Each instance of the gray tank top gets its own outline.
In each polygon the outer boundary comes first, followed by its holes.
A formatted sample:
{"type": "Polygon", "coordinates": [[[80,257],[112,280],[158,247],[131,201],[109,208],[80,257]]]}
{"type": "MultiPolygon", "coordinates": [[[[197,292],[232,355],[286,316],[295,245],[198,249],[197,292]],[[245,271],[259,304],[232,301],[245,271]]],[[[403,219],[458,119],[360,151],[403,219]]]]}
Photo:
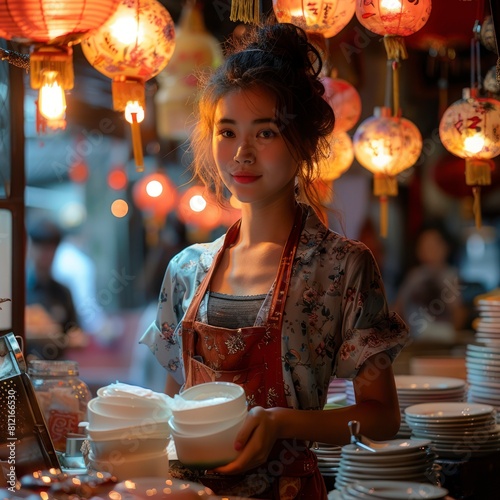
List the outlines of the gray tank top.
{"type": "Polygon", "coordinates": [[[209,292],[208,308],[207,312],[209,325],[218,327],[235,329],[243,327],[253,326],[259,311],[266,296],[266,294],[259,295],[239,296],[223,294],[215,292],[209,292]]]}

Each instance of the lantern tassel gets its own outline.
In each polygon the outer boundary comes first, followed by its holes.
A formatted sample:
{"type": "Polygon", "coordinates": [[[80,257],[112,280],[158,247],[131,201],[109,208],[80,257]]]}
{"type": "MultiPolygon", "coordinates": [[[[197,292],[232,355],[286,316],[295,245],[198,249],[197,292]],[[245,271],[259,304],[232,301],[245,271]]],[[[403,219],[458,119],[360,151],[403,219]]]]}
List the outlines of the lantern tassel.
{"type": "Polygon", "coordinates": [[[232,0],[231,5],[230,20],[234,22],[240,21],[244,23],[250,23],[259,24],[260,20],[260,0],[232,0]]]}
{"type": "Polygon", "coordinates": [[[472,190],[473,192],[473,206],[472,208],[474,216],[475,222],[476,229],[480,229],[482,225],[481,206],[481,201],[480,192],[481,188],[478,186],[474,186],[472,190]]]}
{"type": "Polygon", "coordinates": [[[392,35],[385,35],[383,38],[388,60],[396,60],[407,59],[408,55],[405,44],[404,37],[400,36],[392,35]]]}
{"type": "Polygon", "coordinates": [[[380,236],[386,239],[388,232],[388,196],[383,195],[379,197],[380,205],[380,236]]]}
{"type": "Polygon", "coordinates": [[[142,147],[142,142],[140,132],[140,126],[137,120],[137,113],[131,113],[132,120],[131,125],[131,131],[132,139],[133,151],[136,167],[136,172],[144,172],[144,163],[142,147]]]}

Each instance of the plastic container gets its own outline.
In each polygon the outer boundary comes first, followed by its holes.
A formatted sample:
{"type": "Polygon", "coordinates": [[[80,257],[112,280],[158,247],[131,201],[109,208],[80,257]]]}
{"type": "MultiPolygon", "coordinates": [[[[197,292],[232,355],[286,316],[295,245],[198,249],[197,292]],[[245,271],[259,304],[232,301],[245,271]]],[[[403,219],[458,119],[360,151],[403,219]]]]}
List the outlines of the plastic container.
{"type": "Polygon", "coordinates": [[[66,438],[69,433],[77,433],[80,422],[87,420],[87,405],[92,396],[88,387],[79,377],[78,363],[74,361],[56,360],[31,360],[28,365],[28,374],[32,383],[38,402],[44,416],[47,427],[55,449],[62,452],[66,451],[66,438]]]}

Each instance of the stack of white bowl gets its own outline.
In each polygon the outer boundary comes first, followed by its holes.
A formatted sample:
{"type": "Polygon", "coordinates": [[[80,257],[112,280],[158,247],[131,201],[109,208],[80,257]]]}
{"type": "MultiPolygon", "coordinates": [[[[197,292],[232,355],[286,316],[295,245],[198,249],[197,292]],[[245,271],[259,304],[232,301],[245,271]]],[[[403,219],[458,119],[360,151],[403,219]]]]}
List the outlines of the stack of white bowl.
{"type": "Polygon", "coordinates": [[[476,308],[480,316],[474,321],[475,337],[478,342],[487,344],[500,342],[500,292],[495,292],[478,297],[475,303],[476,308]]]}
{"type": "Polygon", "coordinates": [[[328,500],[367,500],[371,499],[376,500],[387,499],[396,500],[406,500],[410,499],[415,500],[419,499],[436,500],[444,500],[449,491],[444,488],[425,483],[412,482],[408,481],[369,481],[360,481],[346,486],[340,489],[329,492],[328,496],[328,500]]]}
{"type": "Polygon", "coordinates": [[[434,461],[435,457],[430,448],[431,441],[427,439],[397,439],[381,442],[365,441],[374,451],[367,450],[355,444],[349,444],[342,447],[340,463],[335,483],[335,488],[340,489],[346,486],[359,481],[391,480],[402,481],[415,481],[429,484],[435,481],[434,461]]]}
{"type": "Polygon", "coordinates": [[[236,437],[244,422],[247,415],[246,395],[242,387],[234,383],[218,382],[209,382],[189,388],[173,399],[172,407],[172,415],[168,421],[175,447],[178,460],[185,465],[194,468],[209,469],[226,464],[234,460],[238,454],[234,446],[236,437]]]}
{"type": "Polygon", "coordinates": [[[468,344],[466,352],[467,380],[469,384],[467,401],[471,402],[492,405],[497,411],[497,422],[500,415],[500,343],[478,344],[468,344]]]}
{"type": "Polygon", "coordinates": [[[421,403],[442,401],[461,402],[465,400],[467,396],[467,385],[465,380],[457,378],[430,376],[402,375],[396,375],[395,379],[401,413],[401,423],[397,438],[411,437],[411,429],[406,421],[405,414],[405,409],[410,406],[421,403]]]}
{"type": "Polygon", "coordinates": [[[472,457],[488,455],[500,451],[500,426],[496,424],[496,411],[492,406],[467,402],[436,402],[420,404],[408,407],[405,411],[407,423],[412,430],[412,436],[432,440],[432,448],[440,458],[449,458],[467,460],[472,457]]]}
{"type": "Polygon", "coordinates": [[[109,472],[119,480],[145,476],[168,477],[169,465],[167,447],[170,440],[170,430],[167,422],[171,414],[167,396],[138,386],[117,383],[98,389],[96,397],[88,402],[88,414],[87,439],[89,450],[86,458],[89,469],[99,472],[109,472]]]}

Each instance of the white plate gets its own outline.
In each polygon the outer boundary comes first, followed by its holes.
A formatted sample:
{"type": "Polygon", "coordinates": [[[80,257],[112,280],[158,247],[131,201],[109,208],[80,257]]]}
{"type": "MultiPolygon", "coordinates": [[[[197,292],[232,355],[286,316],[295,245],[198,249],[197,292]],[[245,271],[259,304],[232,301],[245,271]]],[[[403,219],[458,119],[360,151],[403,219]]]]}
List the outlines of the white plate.
{"type": "Polygon", "coordinates": [[[399,375],[395,375],[396,388],[399,390],[435,391],[440,391],[445,390],[462,388],[465,384],[465,380],[448,377],[426,376],[399,375]]]}
{"type": "MultiPolygon", "coordinates": [[[[426,459],[427,455],[426,448],[418,448],[417,450],[413,450],[403,454],[399,453],[395,454],[389,453],[390,454],[372,453],[365,455],[345,453],[341,458],[342,461],[346,461],[375,466],[384,465],[388,466],[402,464],[410,464],[420,460],[426,459]]],[[[425,441],[431,442],[427,438],[425,441]]]]}
{"type": "Polygon", "coordinates": [[[494,408],[489,405],[459,402],[442,402],[438,403],[425,403],[411,406],[405,409],[405,416],[416,419],[443,420],[447,420],[460,419],[490,415],[494,412],[494,408]]]}
{"type": "Polygon", "coordinates": [[[442,499],[448,494],[448,490],[444,488],[425,483],[421,483],[402,481],[372,481],[368,482],[358,482],[352,486],[352,489],[369,496],[369,498],[396,499],[398,500],[411,498],[412,500],[423,499],[442,499]]]}
{"type": "Polygon", "coordinates": [[[395,440],[383,441],[385,442],[370,441],[370,446],[377,451],[374,452],[363,449],[354,444],[349,444],[342,447],[342,453],[349,455],[363,455],[361,456],[384,454],[382,455],[395,454],[405,454],[411,451],[415,451],[430,444],[430,440],[420,439],[393,439],[395,440]]]}

